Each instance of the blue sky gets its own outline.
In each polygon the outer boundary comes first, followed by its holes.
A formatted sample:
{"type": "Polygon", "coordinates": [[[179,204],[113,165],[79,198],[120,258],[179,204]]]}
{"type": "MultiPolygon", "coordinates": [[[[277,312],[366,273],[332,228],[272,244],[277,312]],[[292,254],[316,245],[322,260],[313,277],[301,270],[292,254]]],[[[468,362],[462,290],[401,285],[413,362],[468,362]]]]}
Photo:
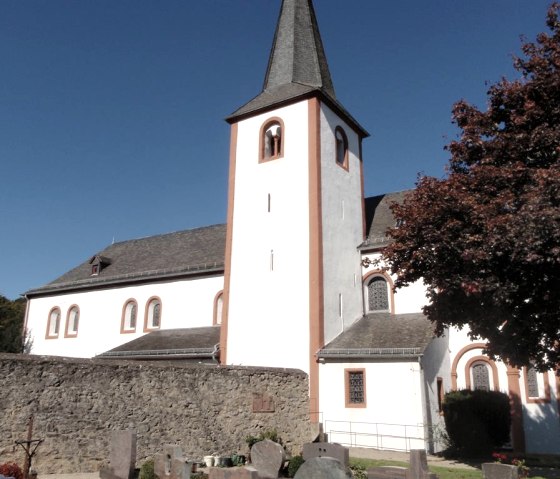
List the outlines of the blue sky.
{"type": "MultiPolygon", "coordinates": [[[[26,290],[43,285],[95,254],[112,242],[225,222],[226,209],[229,126],[222,119],[260,92],[279,8],[280,0],[0,0],[0,209],[2,220],[0,239],[0,293],[13,300],[26,290]]],[[[484,107],[487,85],[503,77],[514,78],[510,55],[519,53],[521,33],[531,40],[545,27],[546,0],[315,0],[315,8],[338,99],[372,135],[363,145],[366,196],[413,187],[418,173],[442,177],[447,159],[443,146],[457,134],[451,122],[451,104],[462,98],[484,107]]]]}

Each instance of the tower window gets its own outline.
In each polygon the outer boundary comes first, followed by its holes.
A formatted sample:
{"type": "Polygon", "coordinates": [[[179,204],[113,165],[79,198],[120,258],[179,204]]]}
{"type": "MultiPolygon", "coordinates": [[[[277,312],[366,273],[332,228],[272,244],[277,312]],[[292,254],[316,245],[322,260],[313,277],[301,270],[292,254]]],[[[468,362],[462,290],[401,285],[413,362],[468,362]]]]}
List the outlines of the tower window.
{"type": "Polygon", "coordinates": [[[259,161],[266,161],[280,158],[283,156],[284,136],[284,129],[282,120],[278,118],[273,118],[264,123],[261,129],[260,140],[260,148],[259,161]]]}
{"type": "Polygon", "coordinates": [[[336,163],[340,166],[347,170],[348,170],[348,141],[346,135],[341,127],[337,127],[335,130],[336,152],[336,163]]]}
{"type": "Polygon", "coordinates": [[[149,330],[159,329],[161,325],[161,308],[162,310],[161,301],[159,298],[151,298],[147,304],[145,325],[144,328],[145,331],[151,331],[149,330]]]}
{"type": "Polygon", "coordinates": [[[65,337],[76,337],[78,332],[79,320],[80,312],[78,306],[72,306],[68,312],[66,326],[65,337]]]}

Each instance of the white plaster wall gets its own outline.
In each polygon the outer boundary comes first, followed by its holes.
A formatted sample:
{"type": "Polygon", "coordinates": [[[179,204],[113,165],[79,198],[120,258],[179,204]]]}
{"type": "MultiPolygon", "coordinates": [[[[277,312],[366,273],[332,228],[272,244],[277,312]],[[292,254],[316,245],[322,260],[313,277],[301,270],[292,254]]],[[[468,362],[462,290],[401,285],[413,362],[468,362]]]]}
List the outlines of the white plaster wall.
{"type": "Polygon", "coordinates": [[[223,287],[223,276],[212,276],[203,278],[138,285],[36,298],[30,299],[27,326],[33,340],[32,353],[42,355],[52,355],[87,358],[100,354],[143,335],[145,308],[148,300],[153,296],[158,296],[162,302],[161,319],[161,329],[166,329],[211,326],[213,322],[214,297],[223,287]],[[120,333],[123,306],[129,299],[136,299],[138,306],[136,333],[120,333]],[[73,305],[77,305],[80,310],[78,334],[76,338],[64,338],[68,310],[73,305]],[[61,311],[61,323],[58,339],[45,339],[49,313],[53,307],[59,307],[61,311]]]}
{"type": "MultiPolygon", "coordinates": [[[[417,313],[421,311],[423,306],[428,305],[428,300],[426,296],[426,288],[420,280],[404,288],[398,289],[394,294],[395,314],[417,313]]],[[[363,278],[372,271],[380,269],[385,265],[382,263],[378,266],[362,267],[361,272],[363,278]]],[[[372,261],[376,261],[380,259],[380,253],[369,253],[362,255],[362,259],[368,258],[372,261]]],[[[395,281],[397,276],[391,275],[392,280],[395,281]]],[[[364,309],[365,311],[365,305],[363,305],[364,309]]]]}
{"type": "Polygon", "coordinates": [[[308,151],[308,103],[302,102],[238,122],[234,205],[227,348],[227,364],[300,368],[309,372],[309,194],[308,151]],[[260,129],[264,122],[275,115],[284,121],[284,157],[263,163],[258,163],[259,139],[260,129]],[[271,194],[271,211],[268,213],[268,198],[271,194]],[[274,251],[274,264],[271,270],[271,251],[274,251]]]}
{"type": "Polygon", "coordinates": [[[379,448],[396,449],[425,448],[424,414],[422,407],[422,373],[419,362],[390,362],[368,363],[350,362],[352,363],[321,363],[319,368],[320,378],[320,409],[322,421],[330,441],[355,446],[367,446],[379,448]],[[345,408],[345,369],[360,369],[365,368],[366,394],[367,408],[345,408]],[[409,440],[405,440],[403,436],[408,436],[409,440]]]}
{"type": "Polygon", "coordinates": [[[360,263],[361,257],[357,247],[363,242],[363,207],[361,187],[360,142],[359,136],[331,110],[327,106],[321,105],[321,183],[324,293],[324,323],[325,343],[329,342],[363,315],[360,263]],[[336,152],[335,129],[338,125],[343,129],[348,139],[348,171],[338,165],[335,160],[336,152]],[[342,308],[338,305],[341,299],[342,308]]]}

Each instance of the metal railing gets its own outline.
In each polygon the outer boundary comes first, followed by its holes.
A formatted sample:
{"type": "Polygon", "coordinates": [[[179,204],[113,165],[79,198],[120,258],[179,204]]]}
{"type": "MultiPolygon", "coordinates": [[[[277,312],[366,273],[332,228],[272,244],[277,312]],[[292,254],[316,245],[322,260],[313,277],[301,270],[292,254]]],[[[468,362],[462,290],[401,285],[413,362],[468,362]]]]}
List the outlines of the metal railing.
{"type": "Polygon", "coordinates": [[[350,447],[361,447],[409,452],[412,449],[425,449],[427,444],[429,428],[422,424],[412,425],[344,421],[326,420],[323,423],[324,432],[328,434],[329,442],[335,442],[350,447]]]}

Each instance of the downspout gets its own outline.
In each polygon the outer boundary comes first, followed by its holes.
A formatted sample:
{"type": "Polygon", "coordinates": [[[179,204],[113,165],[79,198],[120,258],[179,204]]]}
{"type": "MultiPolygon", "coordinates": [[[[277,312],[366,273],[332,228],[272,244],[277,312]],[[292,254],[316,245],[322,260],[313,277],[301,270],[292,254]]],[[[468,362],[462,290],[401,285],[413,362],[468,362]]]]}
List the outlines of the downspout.
{"type": "Polygon", "coordinates": [[[220,344],[218,343],[217,342],[214,346],[214,348],[211,354],[211,357],[215,364],[220,364],[220,362],[218,358],[220,350],[220,344]]]}

